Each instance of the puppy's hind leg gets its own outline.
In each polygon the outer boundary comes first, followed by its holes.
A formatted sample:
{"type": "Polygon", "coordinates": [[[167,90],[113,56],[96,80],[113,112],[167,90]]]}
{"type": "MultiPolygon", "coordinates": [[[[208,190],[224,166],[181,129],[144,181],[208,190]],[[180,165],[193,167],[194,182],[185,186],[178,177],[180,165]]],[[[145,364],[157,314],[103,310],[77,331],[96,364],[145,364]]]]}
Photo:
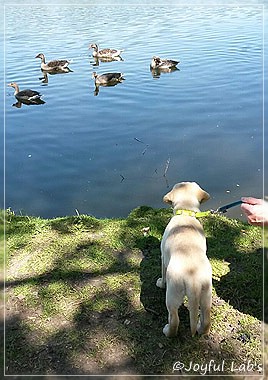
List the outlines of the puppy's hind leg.
{"type": "Polygon", "coordinates": [[[166,287],[166,268],[164,264],[163,256],[162,254],[161,263],[162,276],[160,279],[159,277],[156,283],[156,286],[163,289],[166,287]]]}
{"type": "Polygon", "coordinates": [[[169,323],[164,326],[163,331],[163,332],[166,336],[167,337],[173,337],[177,335],[178,328],[179,324],[178,310],[177,308],[173,308],[169,310],[169,315],[168,319],[169,323]]]}
{"type": "Polygon", "coordinates": [[[168,337],[173,337],[177,335],[177,334],[179,323],[178,309],[180,305],[181,305],[183,301],[183,297],[178,295],[176,292],[172,291],[172,289],[168,288],[166,294],[166,304],[169,315],[168,317],[168,321],[169,323],[165,325],[163,329],[163,333],[168,337]]]}
{"type": "Polygon", "coordinates": [[[199,335],[203,334],[205,335],[209,334],[211,323],[211,310],[212,296],[211,283],[210,283],[203,285],[201,292],[200,303],[200,321],[197,330],[199,335]]]}
{"type": "Polygon", "coordinates": [[[192,293],[192,294],[188,299],[188,305],[190,317],[190,322],[191,334],[193,338],[196,334],[198,322],[199,306],[199,299],[198,294],[196,294],[192,293]]]}

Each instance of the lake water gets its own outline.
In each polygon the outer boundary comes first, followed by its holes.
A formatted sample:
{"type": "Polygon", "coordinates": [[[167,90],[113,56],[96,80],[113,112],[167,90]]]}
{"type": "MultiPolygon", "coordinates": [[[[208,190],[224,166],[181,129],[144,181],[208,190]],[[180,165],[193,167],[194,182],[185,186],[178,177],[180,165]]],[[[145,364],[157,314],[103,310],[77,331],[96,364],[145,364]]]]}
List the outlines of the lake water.
{"type": "MultiPolygon", "coordinates": [[[[31,88],[41,92],[46,103],[41,105],[14,107],[13,88],[5,87],[5,174],[6,206],[18,212],[45,217],[72,215],[77,211],[100,217],[124,217],[135,207],[146,204],[155,207],[163,207],[162,197],[174,183],[185,180],[196,181],[211,194],[211,199],[202,209],[215,208],[248,195],[262,197],[263,186],[263,6],[171,6],[167,5],[149,6],[103,6],[82,4],[70,6],[6,6],[5,14],[5,84],[16,80],[22,89],[31,88]],[[66,74],[48,75],[46,84],[41,80],[40,61],[34,57],[39,53],[44,53],[47,59],[66,58],[71,60],[70,68],[74,71],[66,74]],[[121,61],[95,63],[87,46],[93,42],[105,47],[124,49],[121,61]],[[94,82],[91,77],[93,71],[102,72],[124,72],[125,81],[113,87],[100,87],[96,97],[94,82]],[[180,60],[179,70],[154,77],[149,67],[153,55],[180,60]]],[[[240,208],[228,211],[228,216],[240,217],[240,208]]]]}

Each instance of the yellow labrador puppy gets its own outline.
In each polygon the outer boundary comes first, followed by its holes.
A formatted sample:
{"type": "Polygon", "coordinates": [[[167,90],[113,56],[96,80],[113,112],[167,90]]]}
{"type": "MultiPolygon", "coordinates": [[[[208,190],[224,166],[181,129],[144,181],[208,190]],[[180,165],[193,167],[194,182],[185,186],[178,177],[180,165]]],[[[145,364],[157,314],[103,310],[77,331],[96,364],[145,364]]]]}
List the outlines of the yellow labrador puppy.
{"type": "Polygon", "coordinates": [[[172,204],[175,213],[165,229],[161,244],[162,264],[162,278],[158,279],[156,285],[161,288],[166,287],[166,305],[169,313],[168,322],[163,329],[164,334],[168,337],[176,336],[179,324],[178,309],[183,302],[186,294],[188,299],[188,306],[190,317],[191,334],[194,336],[197,330],[199,334],[208,334],[210,329],[210,321],[212,278],[212,269],[206,254],[206,241],[203,229],[198,219],[197,220],[200,204],[210,198],[209,194],[202,189],[194,182],[183,182],[175,185],[171,191],[164,196],[163,201],[172,204]],[[199,311],[200,306],[200,321],[198,317],[199,311]]]}

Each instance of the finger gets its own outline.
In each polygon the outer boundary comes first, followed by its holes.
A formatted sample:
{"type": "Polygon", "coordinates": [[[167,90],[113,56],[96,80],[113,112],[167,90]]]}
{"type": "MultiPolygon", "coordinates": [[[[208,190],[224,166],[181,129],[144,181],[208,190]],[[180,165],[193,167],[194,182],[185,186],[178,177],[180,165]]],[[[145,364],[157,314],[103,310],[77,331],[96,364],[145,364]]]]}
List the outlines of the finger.
{"type": "Polygon", "coordinates": [[[252,205],[247,203],[243,203],[241,206],[241,210],[247,215],[251,215],[252,213],[252,205]]]}
{"type": "Polygon", "coordinates": [[[255,226],[259,226],[263,225],[263,220],[261,220],[252,215],[249,215],[248,218],[248,222],[253,225],[255,226]]]}
{"type": "Polygon", "coordinates": [[[258,199],[253,197],[241,197],[242,202],[248,204],[254,205],[257,204],[262,204],[263,202],[263,200],[262,199],[258,199]]]}

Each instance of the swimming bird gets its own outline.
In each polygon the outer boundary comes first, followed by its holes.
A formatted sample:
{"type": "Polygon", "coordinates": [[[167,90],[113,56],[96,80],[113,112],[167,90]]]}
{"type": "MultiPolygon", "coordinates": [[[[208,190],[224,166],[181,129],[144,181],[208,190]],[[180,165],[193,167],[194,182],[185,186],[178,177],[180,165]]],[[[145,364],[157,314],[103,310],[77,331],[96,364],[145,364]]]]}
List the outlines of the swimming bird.
{"type": "Polygon", "coordinates": [[[95,81],[95,84],[98,85],[106,85],[119,83],[123,81],[124,80],[123,75],[125,74],[116,72],[114,73],[110,73],[98,74],[95,72],[92,73],[92,77],[95,81]]]}
{"type": "Polygon", "coordinates": [[[155,55],[152,59],[150,66],[153,69],[159,69],[159,70],[163,69],[163,70],[175,68],[178,63],[180,63],[181,62],[169,59],[161,59],[160,57],[156,56],[155,55]]]}
{"type": "Polygon", "coordinates": [[[97,44],[92,44],[88,47],[93,49],[92,55],[93,57],[102,58],[112,58],[119,57],[122,51],[124,50],[112,49],[107,48],[105,49],[99,50],[99,48],[97,44]]]}
{"type": "Polygon", "coordinates": [[[28,89],[20,91],[19,88],[18,84],[16,82],[12,82],[7,85],[15,89],[14,95],[18,101],[28,104],[41,104],[46,103],[41,99],[40,99],[42,95],[37,91],[28,89]]]}
{"type": "Polygon", "coordinates": [[[68,67],[68,66],[70,62],[67,60],[54,60],[50,61],[47,63],[45,62],[45,58],[44,54],[40,53],[34,58],[40,58],[41,60],[41,68],[42,70],[51,72],[51,71],[55,72],[56,71],[67,72],[71,71],[68,67]]]}

